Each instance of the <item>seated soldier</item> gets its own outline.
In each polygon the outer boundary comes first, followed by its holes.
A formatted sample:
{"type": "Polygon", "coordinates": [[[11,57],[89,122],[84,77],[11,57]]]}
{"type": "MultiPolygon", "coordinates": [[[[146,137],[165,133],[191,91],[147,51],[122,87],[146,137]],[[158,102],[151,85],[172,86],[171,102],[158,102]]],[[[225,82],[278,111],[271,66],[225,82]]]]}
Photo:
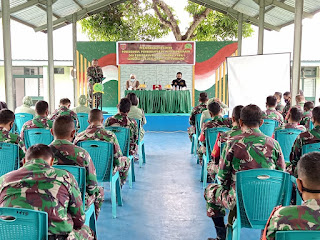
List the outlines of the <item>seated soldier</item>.
{"type": "Polygon", "coordinates": [[[89,113],[91,109],[92,108],[90,108],[84,105],[88,104],[87,103],[87,99],[85,95],[80,95],[78,100],[79,104],[79,106],[72,109],[75,113],[86,113],[90,114],[89,113]]]}
{"type": "Polygon", "coordinates": [[[303,114],[300,108],[294,107],[292,107],[288,113],[288,123],[286,123],[281,126],[276,128],[275,130],[290,129],[296,129],[300,130],[304,132],[306,131],[306,129],[303,125],[299,125],[299,123],[301,120],[303,114]]]}
{"type": "Polygon", "coordinates": [[[304,110],[305,98],[304,96],[299,94],[300,95],[297,95],[295,99],[296,99],[296,107],[302,108],[301,109],[303,112],[304,110]]]}
{"type": "Polygon", "coordinates": [[[234,137],[229,141],[227,141],[225,151],[223,151],[219,167],[218,179],[220,180],[221,184],[209,184],[205,190],[204,197],[207,203],[207,216],[213,219],[217,234],[217,240],[222,240],[226,239],[226,229],[224,219],[226,209],[232,210],[236,204],[235,185],[236,173],[239,171],[261,168],[284,170],[285,168],[285,163],[279,143],[270,137],[263,134],[259,129],[263,122],[262,117],[262,112],[258,106],[254,105],[248,105],[242,109],[239,122],[243,133],[234,137]]]}
{"type": "Polygon", "coordinates": [[[61,116],[65,116],[65,115],[69,116],[76,122],[76,126],[79,126],[78,118],[76,113],[73,111],[69,109],[71,104],[71,101],[67,98],[62,98],[60,101],[59,108],[55,110],[50,119],[50,120],[54,121],[57,117],[61,116]]]}
{"type": "Polygon", "coordinates": [[[284,120],[282,115],[276,110],[277,100],[275,96],[268,96],[266,100],[266,102],[267,110],[263,112],[263,119],[272,119],[277,121],[278,122],[278,126],[280,126],[283,124],[284,120]]]}
{"type": "Polygon", "coordinates": [[[96,174],[96,170],[93,162],[88,152],[85,150],[75,145],[71,142],[74,138],[75,134],[75,128],[73,120],[70,116],[59,116],[54,122],[51,131],[54,137],[54,141],[49,145],[53,151],[54,155],[54,165],[74,165],[86,168],[86,209],[94,202],[95,208],[96,216],[98,216],[101,207],[104,200],[104,193],[103,188],[98,186],[96,174]]]}
{"type": "Polygon", "coordinates": [[[115,115],[106,119],[105,123],[105,127],[111,126],[115,126],[126,127],[130,129],[130,149],[129,154],[133,156],[137,153],[138,148],[137,144],[138,138],[138,128],[137,123],[134,119],[130,119],[128,116],[128,112],[129,112],[131,107],[131,103],[129,99],[127,98],[122,98],[118,106],[119,111],[120,112],[115,115]]]}
{"type": "Polygon", "coordinates": [[[33,105],[32,98],[29,96],[25,96],[23,99],[23,104],[15,109],[15,113],[28,113],[33,115],[34,117],[35,115],[35,110],[30,107],[33,105]]]}
{"type": "Polygon", "coordinates": [[[316,143],[320,142],[320,106],[313,108],[312,115],[312,121],[314,125],[314,129],[301,133],[298,136],[294,143],[291,154],[290,155],[290,164],[287,169],[289,173],[295,176],[297,176],[296,169],[297,164],[300,159],[302,155],[302,148],[304,145],[316,143]]]}
{"type": "Polygon", "coordinates": [[[276,97],[277,101],[276,110],[281,113],[282,113],[283,109],[284,109],[284,105],[282,105],[281,101],[282,97],[282,93],[280,92],[275,92],[274,95],[276,97]]]}
{"type": "Polygon", "coordinates": [[[232,118],[232,126],[231,130],[221,134],[219,138],[218,134],[217,140],[214,147],[213,148],[211,156],[212,160],[208,164],[207,169],[208,174],[212,180],[214,180],[218,172],[219,168],[220,155],[221,145],[228,141],[234,137],[241,134],[242,132],[239,121],[240,119],[240,114],[243,107],[242,105],[238,105],[233,109],[232,118]]]}
{"type": "Polygon", "coordinates": [[[298,177],[297,182],[297,186],[303,201],[302,205],[296,206],[277,207],[273,213],[270,222],[266,226],[265,232],[267,240],[275,240],[276,231],[306,230],[313,231],[320,231],[320,177],[319,173],[320,169],[320,152],[313,152],[302,156],[297,166],[298,177]]]}
{"type": "Polygon", "coordinates": [[[310,127],[310,123],[312,116],[312,111],[314,107],[314,103],[310,101],[307,101],[304,105],[304,110],[302,119],[300,123],[300,124],[305,126],[307,129],[311,130],[310,127]]]}
{"type": "Polygon", "coordinates": [[[206,92],[202,92],[201,94],[200,92],[199,102],[200,104],[192,109],[192,111],[190,115],[189,120],[190,127],[188,128],[188,132],[190,141],[192,141],[192,137],[196,132],[195,121],[195,117],[197,114],[201,114],[203,111],[207,110],[207,103],[208,99],[207,94],[206,92]]]}
{"type": "Polygon", "coordinates": [[[127,94],[127,98],[130,100],[132,105],[128,114],[128,117],[132,119],[136,119],[140,120],[141,125],[140,138],[142,140],[144,136],[145,131],[144,131],[143,127],[147,122],[144,111],[142,109],[138,108],[139,100],[136,95],[135,93],[131,92],[127,94]]]}
{"type": "Polygon", "coordinates": [[[231,128],[232,126],[232,122],[230,119],[226,119],[221,116],[222,114],[222,109],[219,103],[217,102],[213,102],[208,105],[208,109],[210,113],[210,115],[212,119],[208,122],[204,123],[201,129],[201,133],[199,139],[201,146],[198,150],[198,155],[200,164],[202,164],[202,160],[203,154],[207,153],[206,152],[206,138],[205,133],[208,128],[222,127],[226,127],[231,128]]]}
{"type": "Polygon", "coordinates": [[[23,208],[47,212],[48,216],[48,228],[49,240],[62,239],[94,239],[92,231],[88,226],[84,225],[85,219],[80,190],[74,176],[66,171],[52,167],[53,161],[53,153],[48,145],[38,144],[30,147],[27,151],[24,166],[17,170],[7,173],[0,178],[0,207],[8,207],[23,208]]]}
{"type": "Polygon", "coordinates": [[[17,134],[11,133],[10,132],[10,131],[14,124],[15,119],[15,115],[12,111],[7,109],[2,109],[4,110],[0,110],[0,142],[4,142],[8,143],[17,144],[19,148],[19,158],[22,159],[24,158],[26,149],[25,146],[24,142],[17,134]]]}
{"type": "Polygon", "coordinates": [[[285,119],[288,112],[291,106],[291,94],[290,92],[286,92],[283,94],[284,100],[286,104],[282,112],[282,115],[284,119],[285,119]]]}
{"type": "MultiPolygon", "coordinates": [[[[218,102],[220,105],[222,109],[222,111],[221,115],[224,116],[226,113],[227,115],[228,107],[228,106],[222,102],[221,101],[219,98],[210,98],[207,102],[207,109],[208,109],[208,105],[213,102],[218,102]]],[[[205,110],[202,113],[200,121],[200,126],[202,127],[204,122],[208,119],[211,119],[211,116],[209,110],[205,110]]]]}
{"type": "Polygon", "coordinates": [[[24,131],[28,129],[40,128],[51,129],[53,124],[53,122],[52,121],[48,119],[49,111],[48,109],[49,107],[47,102],[41,100],[36,103],[35,108],[37,116],[32,120],[27,121],[23,126],[21,130],[20,136],[23,141],[24,139],[24,131]]]}
{"type": "Polygon", "coordinates": [[[92,109],[89,114],[89,120],[88,120],[90,124],[86,130],[78,134],[74,141],[75,146],[79,142],[83,141],[92,140],[98,140],[113,143],[114,147],[114,158],[113,162],[114,172],[119,171],[122,185],[125,183],[130,165],[130,161],[127,157],[123,155],[121,150],[116,136],[114,133],[103,128],[103,124],[104,118],[101,110],[97,109],[92,109]]]}

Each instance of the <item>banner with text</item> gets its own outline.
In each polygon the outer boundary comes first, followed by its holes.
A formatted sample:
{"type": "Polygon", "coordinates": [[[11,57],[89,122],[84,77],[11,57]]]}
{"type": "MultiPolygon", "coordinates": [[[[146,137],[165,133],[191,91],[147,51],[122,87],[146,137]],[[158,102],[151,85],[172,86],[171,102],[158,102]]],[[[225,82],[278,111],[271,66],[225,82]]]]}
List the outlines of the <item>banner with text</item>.
{"type": "Polygon", "coordinates": [[[117,42],[117,65],[126,64],[188,64],[195,65],[195,42],[165,42],[161,43],[153,42],[117,42]]]}

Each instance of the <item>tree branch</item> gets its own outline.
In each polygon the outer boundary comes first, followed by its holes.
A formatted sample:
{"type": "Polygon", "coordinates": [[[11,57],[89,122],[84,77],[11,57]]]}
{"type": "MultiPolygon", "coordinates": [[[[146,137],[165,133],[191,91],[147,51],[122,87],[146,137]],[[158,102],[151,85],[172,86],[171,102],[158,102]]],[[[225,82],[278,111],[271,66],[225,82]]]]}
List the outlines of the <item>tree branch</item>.
{"type": "Polygon", "coordinates": [[[207,17],[212,10],[208,8],[207,8],[200,14],[194,15],[192,24],[189,27],[186,33],[183,35],[181,40],[187,40],[191,39],[194,35],[193,34],[198,25],[207,17]]]}
{"type": "Polygon", "coordinates": [[[178,23],[169,7],[166,3],[161,0],[152,0],[153,4],[152,5],[154,10],[162,23],[167,26],[171,29],[177,41],[178,41],[182,40],[182,37],[180,29],[178,25],[178,23]],[[168,17],[169,20],[166,20],[161,14],[158,8],[159,6],[168,17]]]}

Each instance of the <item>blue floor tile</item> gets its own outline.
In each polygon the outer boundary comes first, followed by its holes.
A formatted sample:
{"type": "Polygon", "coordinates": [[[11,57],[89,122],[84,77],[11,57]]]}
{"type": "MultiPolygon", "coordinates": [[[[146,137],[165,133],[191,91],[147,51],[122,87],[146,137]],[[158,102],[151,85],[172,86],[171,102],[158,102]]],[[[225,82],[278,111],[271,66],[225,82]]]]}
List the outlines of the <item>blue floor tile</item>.
{"type": "MultiPolygon", "coordinates": [[[[153,133],[147,132],[145,136],[145,143],[147,163],[141,168],[135,163],[136,177],[136,181],[130,190],[127,183],[123,188],[123,206],[117,208],[117,219],[112,219],[111,211],[110,193],[106,187],[105,195],[105,199],[98,221],[98,238],[102,240],[106,239],[133,240],[149,240],[158,239],[174,240],[178,239],[195,240],[205,240],[209,237],[214,237],[216,236],[212,220],[206,216],[206,207],[200,180],[200,167],[190,153],[190,148],[191,144],[186,133],[153,133]]],[[[251,240],[255,239],[259,239],[260,230],[244,230],[241,239],[251,240]]]]}

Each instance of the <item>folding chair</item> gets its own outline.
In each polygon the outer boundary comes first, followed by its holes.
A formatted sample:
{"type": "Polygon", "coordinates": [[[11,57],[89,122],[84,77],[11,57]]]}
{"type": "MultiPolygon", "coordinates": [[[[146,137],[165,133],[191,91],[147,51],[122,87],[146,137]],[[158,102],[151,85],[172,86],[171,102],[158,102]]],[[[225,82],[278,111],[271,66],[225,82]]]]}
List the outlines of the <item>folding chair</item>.
{"type": "Polygon", "coordinates": [[[4,175],[5,174],[14,170],[17,170],[19,167],[19,149],[17,145],[15,144],[0,142],[0,167],[1,165],[0,172],[0,176],[4,175]]]}
{"type": "Polygon", "coordinates": [[[38,144],[44,144],[48,145],[53,141],[53,137],[49,129],[39,128],[36,128],[32,129],[28,129],[24,131],[24,135],[25,145],[27,149],[33,145],[38,144]]]}
{"type": "Polygon", "coordinates": [[[16,130],[20,136],[20,134],[21,130],[25,122],[26,122],[33,119],[33,115],[28,113],[18,113],[16,114],[15,115],[15,123],[17,128],[16,130]]]}
{"type": "Polygon", "coordinates": [[[271,119],[263,119],[264,122],[263,123],[260,127],[260,131],[266,135],[270,137],[272,137],[275,129],[278,125],[279,124],[278,121],[271,119]]]}
{"type": "Polygon", "coordinates": [[[1,239],[12,240],[23,240],[27,239],[34,240],[48,240],[48,216],[46,212],[32,210],[20,208],[14,208],[2,207],[0,210],[0,233],[1,239]]]}

